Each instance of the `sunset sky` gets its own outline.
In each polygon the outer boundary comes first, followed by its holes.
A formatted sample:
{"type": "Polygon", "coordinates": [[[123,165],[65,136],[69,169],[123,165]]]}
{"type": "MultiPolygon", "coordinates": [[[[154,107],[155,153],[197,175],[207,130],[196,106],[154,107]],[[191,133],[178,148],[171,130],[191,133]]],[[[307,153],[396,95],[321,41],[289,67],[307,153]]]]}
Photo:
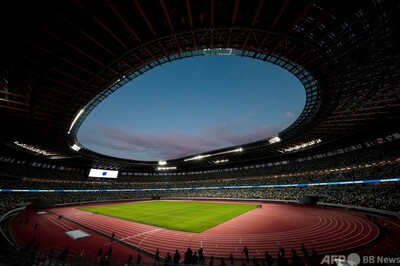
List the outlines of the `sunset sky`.
{"type": "Polygon", "coordinates": [[[254,59],[235,56],[199,56],[164,64],[135,79],[112,94],[92,111],[83,123],[78,133],[78,140],[85,147],[96,152],[116,157],[136,160],[153,161],[174,159],[260,140],[283,130],[297,119],[304,107],[305,101],[305,91],[299,80],[289,72],[273,64],[254,59]]]}

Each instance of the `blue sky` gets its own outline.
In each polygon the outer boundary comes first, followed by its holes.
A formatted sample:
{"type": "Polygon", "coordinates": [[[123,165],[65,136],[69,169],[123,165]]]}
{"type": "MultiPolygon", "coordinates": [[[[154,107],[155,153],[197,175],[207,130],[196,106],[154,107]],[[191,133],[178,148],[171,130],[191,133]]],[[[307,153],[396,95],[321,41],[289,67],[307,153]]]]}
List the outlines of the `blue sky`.
{"type": "Polygon", "coordinates": [[[283,130],[297,119],[304,107],[305,101],[305,91],[299,80],[289,72],[273,64],[254,59],[235,56],[199,56],[164,64],[143,74],[116,91],[96,107],[85,120],[78,132],[78,141],[87,148],[96,152],[120,158],[149,161],[169,160],[260,140],[283,130]]]}

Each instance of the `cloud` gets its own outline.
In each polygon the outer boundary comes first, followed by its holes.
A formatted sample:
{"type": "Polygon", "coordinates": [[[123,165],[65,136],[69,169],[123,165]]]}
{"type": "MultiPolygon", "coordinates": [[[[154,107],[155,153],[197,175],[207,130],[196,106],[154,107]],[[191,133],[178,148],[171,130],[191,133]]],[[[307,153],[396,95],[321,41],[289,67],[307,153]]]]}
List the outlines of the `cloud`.
{"type": "Polygon", "coordinates": [[[260,140],[268,137],[276,133],[277,133],[277,129],[273,127],[269,126],[262,126],[255,129],[251,127],[251,131],[245,124],[240,127],[237,127],[236,122],[232,124],[224,124],[211,126],[205,129],[205,133],[204,135],[215,140],[215,142],[227,147],[229,146],[238,145],[260,140]]]}
{"type": "Polygon", "coordinates": [[[131,155],[130,159],[144,160],[143,158],[158,158],[151,160],[168,159],[191,155],[200,151],[207,151],[214,143],[200,136],[192,136],[175,134],[171,135],[162,135],[143,133],[122,128],[100,125],[96,125],[79,137],[79,140],[87,145],[89,149],[98,150],[108,150],[117,154],[121,152],[127,154],[131,151],[131,155]]]}
{"type": "Polygon", "coordinates": [[[245,127],[237,127],[238,122],[236,122],[210,126],[199,131],[197,135],[187,135],[180,133],[165,135],[154,133],[147,133],[135,131],[131,129],[101,125],[92,126],[78,136],[80,142],[84,143],[90,149],[96,152],[105,153],[112,156],[136,160],[156,161],[162,159],[168,160],[192,155],[213,150],[246,143],[259,140],[267,137],[277,132],[274,128],[266,126],[255,129],[249,130],[245,127]]]}

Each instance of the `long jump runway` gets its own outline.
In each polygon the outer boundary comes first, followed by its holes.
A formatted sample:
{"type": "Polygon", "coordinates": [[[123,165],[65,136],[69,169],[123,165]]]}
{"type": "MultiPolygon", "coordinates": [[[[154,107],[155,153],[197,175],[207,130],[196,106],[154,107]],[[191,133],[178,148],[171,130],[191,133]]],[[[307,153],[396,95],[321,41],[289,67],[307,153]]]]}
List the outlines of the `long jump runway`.
{"type": "MultiPolygon", "coordinates": [[[[236,258],[243,257],[242,251],[244,246],[248,247],[250,257],[263,257],[266,250],[275,257],[280,246],[288,250],[293,248],[299,251],[303,242],[308,249],[315,248],[319,254],[329,254],[352,249],[366,245],[378,237],[379,233],[378,227],[358,213],[343,210],[290,204],[262,203],[262,208],[257,208],[201,233],[194,233],[180,232],[91,213],[79,210],[74,206],[51,208],[48,215],[41,215],[31,211],[31,219],[45,225],[47,230],[51,232],[56,240],[58,238],[53,234],[64,234],[61,226],[68,227],[68,230],[79,229],[90,232],[91,236],[81,239],[76,249],[88,245],[93,245],[94,238],[99,238],[99,232],[109,237],[114,231],[116,241],[132,245],[137,250],[153,254],[158,247],[162,256],[169,252],[173,254],[177,248],[182,254],[189,247],[196,250],[202,247],[205,252],[206,256],[227,257],[232,253],[236,258]],[[61,221],[57,220],[57,215],[62,215],[66,218],[61,221]]],[[[16,237],[20,242],[30,238],[26,236],[26,230],[17,230],[18,226],[13,230],[16,237]],[[19,231],[24,235],[18,237],[19,231]]],[[[54,247],[65,248],[65,241],[62,241],[62,247],[58,241],[47,238],[44,245],[54,247]]],[[[33,231],[36,237],[41,238],[40,233],[33,231]]]]}

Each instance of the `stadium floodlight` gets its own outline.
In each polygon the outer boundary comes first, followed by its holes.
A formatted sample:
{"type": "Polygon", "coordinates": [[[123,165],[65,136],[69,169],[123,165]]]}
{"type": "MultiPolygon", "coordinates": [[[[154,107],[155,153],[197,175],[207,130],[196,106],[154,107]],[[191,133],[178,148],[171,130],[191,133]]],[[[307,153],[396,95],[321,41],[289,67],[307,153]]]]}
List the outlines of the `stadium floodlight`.
{"type": "Polygon", "coordinates": [[[237,50],[230,48],[205,48],[207,49],[203,49],[203,55],[207,56],[208,55],[225,56],[227,56],[236,55],[232,52],[237,51],[237,50]]]}
{"type": "Polygon", "coordinates": [[[225,151],[213,154],[197,155],[193,157],[185,159],[184,161],[200,160],[204,158],[220,155],[226,154],[229,153],[242,152],[243,150],[244,149],[240,147],[232,150],[225,151]]]}
{"type": "Polygon", "coordinates": [[[230,161],[227,159],[222,159],[220,160],[215,160],[214,163],[217,164],[224,163],[230,161]]]}
{"type": "Polygon", "coordinates": [[[272,137],[268,139],[269,144],[273,144],[281,141],[282,140],[278,137],[280,136],[272,136],[272,137]]]}
{"type": "Polygon", "coordinates": [[[239,147],[241,148],[238,148],[234,150],[231,151],[233,152],[242,152],[243,150],[243,148],[239,147]]]}
{"type": "Polygon", "coordinates": [[[74,119],[69,129],[68,134],[70,134],[73,127],[81,115],[83,114],[84,110],[85,109],[81,109],[74,119]]]}
{"type": "Polygon", "coordinates": [[[29,151],[35,153],[46,156],[52,156],[57,154],[53,153],[52,153],[31,145],[26,144],[19,141],[14,141],[14,145],[18,146],[19,147],[29,151]]]}
{"type": "Polygon", "coordinates": [[[166,171],[171,170],[175,170],[178,168],[176,166],[164,167],[160,166],[156,168],[158,171],[166,171]]]}
{"type": "Polygon", "coordinates": [[[71,147],[73,150],[78,151],[82,148],[76,144],[73,144],[71,147]]]}
{"type": "Polygon", "coordinates": [[[226,151],[214,154],[213,155],[213,156],[227,154],[227,153],[231,153],[242,152],[243,150],[243,148],[239,147],[241,148],[238,148],[231,150],[226,151]]]}
{"type": "Polygon", "coordinates": [[[287,148],[280,152],[288,152],[305,148],[322,142],[322,140],[320,139],[316,139],[308,142],[303,143],[287,148]]]}
{"type": "Polygon", "coordinates": [[[162,166],[167,164],[167,162],[165,160],[161,160],[157,163],[162,166]]]}
{"type": "Polygon", "coordinates": [[[205,155],[197,155],[193,157],[185,159],[184,161],[187,162],[185,161],[200,160],[204,158],[212,156],[213,155],[207,154],[205,155]]]}

